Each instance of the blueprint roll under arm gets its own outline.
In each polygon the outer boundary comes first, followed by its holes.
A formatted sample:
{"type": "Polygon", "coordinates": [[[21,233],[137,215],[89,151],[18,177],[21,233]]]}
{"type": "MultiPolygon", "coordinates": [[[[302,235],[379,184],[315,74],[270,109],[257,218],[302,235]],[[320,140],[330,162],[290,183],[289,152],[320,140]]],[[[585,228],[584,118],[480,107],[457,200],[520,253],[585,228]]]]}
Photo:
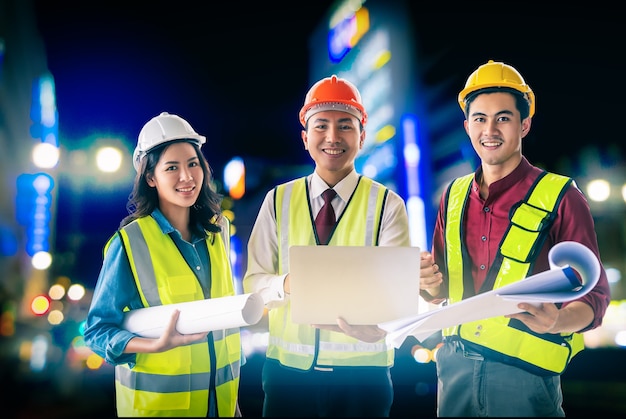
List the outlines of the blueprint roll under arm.
{"type": "Polygon", "coordinates": [[[254,325],[261,319],[264,308],[263,300],[259,294],[253,293],[239,295],[195,301],[136,309],[126,313],[123,324],[123,328],[142,337],[157,338],[161,336],[171,317],[172,312],[176,309],[180,309],[180,315],[176,327],[177,331],[182,334],[189,334],[254,325]]]}

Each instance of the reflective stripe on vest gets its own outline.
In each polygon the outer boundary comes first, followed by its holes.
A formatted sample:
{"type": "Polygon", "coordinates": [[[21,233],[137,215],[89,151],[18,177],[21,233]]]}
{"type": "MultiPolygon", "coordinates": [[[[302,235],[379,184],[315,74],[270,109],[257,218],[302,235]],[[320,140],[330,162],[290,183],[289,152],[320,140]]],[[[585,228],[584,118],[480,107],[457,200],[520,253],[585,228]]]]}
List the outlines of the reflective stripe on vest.
{"type": "MultiPolygon", "coordinates": [[[[204,390],[209,389],[210,372],[204,373],[199,373],[191,375],[182,375],[172,376],[159,374],[139,373],[133,370],[126,368],[116,369],[116,380],[125,386],[137,390],[152,392],[172,393],[174,392],[204,390]]],[[[226,382],[234,380],[237,377],[233,377],[231,368],[221,368],[218,373],[219,377],[215,380],[221,382],[226,382]]]]}
{"type": "MultiPolygon", "coordinates": [[[[492,289],[496,289],[524,278],[528,275],[548,233],[561,199],[573,179],[544,171],[537,180],[524,200],[514,209],[510,218],[510,224],[502,240],[496,260],[485,281],[493,281],[492,289]]],[[[511,320],[501,316],[470,322],[443,330],[443,336],[459,335],[464,341],[473,343],[484,354],[499,357],[506,362],[516,365],[542,375],[559,374],[563,372],[573,356],[584,348],[582,334],[550,334],[538,335],[515,328],[511,320]]],[[[447,274],[449,279],[449,304],[462,300],[464,293],[464,260],[462,226],[467,199],[474,174],[455,179],[449,190],[446,202],[446,262],[449,267],[447,274]]]]}
{"type": "MultiPolygon", "coordinates": [[[[286,305],[271,309],[268,314],[270,337],[266,356],[280,361],[283,365],[305,370],[315,365],[334,366],[389,366],[393,363],[394,351],[392,345],[387,345],[384,339],[375,343],[366,343],[339,333],[316,329],[309,326],[296,324],[291,321],[290,301],[286,305]]],[[[388,191],[383,185],[364,177],[360,177],[357,187],[339,218],[335,229],[331,234],[329,245],[361,245],[373,246],[378,245],[378,238],[384,205],[388,191]]],[[[317,245],[313,227],[314,219],[310,206],[307,178],[301,178],[276,187],[275,192],[275,208],[279,247],[279,275],[288,272],[288,255],[289,245],[317,245]]]]}
{"type": "MultiPolygon", "coordinates": [[[[211,372],[210,351],[208,341],[204,341],[175,348],[165,352],[153,354],[136,354],[136,363],[132,370],[125,364],[116,366],[116,392],[118,415],[123,416],[151,415],[162,416],[205,416],[208,412],[208,396],[211,372]]],[[[143,217],[132,222],[118,232],[125,248],[140,296],[145,307],[204,299],[204,295],[197,279],[172,240],[162,232],[156,221],[151,217],[143,217]]],[[[220,415],[233,416],[235,411],[239,382],[241,344],[239,329],[212,331],[213,344],[216,364],[215,380],[217,408],[220,415]]],[[[206,241],[211,263],[211,298],[234,295],[230,263],[221,234],[209,234],[206,241]]]]}

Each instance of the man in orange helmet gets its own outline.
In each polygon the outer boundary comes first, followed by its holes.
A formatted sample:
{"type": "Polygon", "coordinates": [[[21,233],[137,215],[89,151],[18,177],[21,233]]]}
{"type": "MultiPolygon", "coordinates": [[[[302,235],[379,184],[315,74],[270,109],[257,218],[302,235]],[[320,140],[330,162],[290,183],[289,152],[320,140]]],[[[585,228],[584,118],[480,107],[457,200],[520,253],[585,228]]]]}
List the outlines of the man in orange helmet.
{"type": "MultiPolygon", "coordinates": [[[[535,95],[515,68],[501,62],[489,61],[471,73],[458,99],[466,118],[464,128],[481,162],[476,172],[453,180],[442,196],[434,233],[432,257],[422,261],[421,281],[422,295],[427,300],[435,299],[453,304],[480,293],[495,289],[549,269],[548,252],[555,244],[565,241],[579,242],[591,249],[600,260],[593,219],[586,199],[571,178],[547,172],[530,164],[522,153],[522,141],[529,132],[535,109],[535,95]]],[[[461,324],[443,330],[444,345],[437,351],[438,397],[438,416],[494,416],[499,417],[564,416],[560,378],[573,356],[584,348],[582,333],[600,326],[610,298],[610,291],[605,271],[602,267],[600,279],[594,289],[580,299],[566,303],[519,304],[520,313],[461,324]]]]}
{"type": "Polygon", "coordinates": [[[304,147],[316,164],[312,174],[277,186],[267,193],[250,236],[248,246],[248,268],[244,280],[244,291],[262,293],[269,311],[269,343],[262,375],[264,395],[263,416],[335,416],[382,417],[389,416],[393,398],[393,388],[390,373],[394,358],[394,348],[385,342],[385,332],[376,326],[353,326],[339,319],[337,325],[313,326],[293,323],[291,319],[290,282],[288,267],[288,245],[410,246],[408,218],[404,201],[399,195],[377,182],[355,172],[355,160],[364,143],[367,115],[357,88],[348,81],[333,75],[314,84],[307,94],[299,116],[303,129],[301,135],[304,147]],[[313,222],[324,203],[323,193],[329,189],[335,192],[331,202],[337,221],[328,238],[323,238],[313,222]]]}

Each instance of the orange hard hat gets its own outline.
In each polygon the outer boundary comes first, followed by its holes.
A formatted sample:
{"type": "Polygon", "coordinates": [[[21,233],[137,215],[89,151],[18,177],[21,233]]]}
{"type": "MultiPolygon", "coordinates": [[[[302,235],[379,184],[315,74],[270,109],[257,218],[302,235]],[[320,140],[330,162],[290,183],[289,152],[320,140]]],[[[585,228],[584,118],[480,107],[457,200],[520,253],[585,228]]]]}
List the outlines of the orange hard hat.
{"type": "Polygon", "coordinates": [[[332,110],[345,112],[354,116],[365,126],[367,119],[367,114],[361,100],[361,96],[357,88],[351,82],[333,75],[319,81],[312,86],[308,92],[305,98],[304,104],[300,111],[299,116],[300,121],[303,127],[311,116],[319,112],[332,110]]]}

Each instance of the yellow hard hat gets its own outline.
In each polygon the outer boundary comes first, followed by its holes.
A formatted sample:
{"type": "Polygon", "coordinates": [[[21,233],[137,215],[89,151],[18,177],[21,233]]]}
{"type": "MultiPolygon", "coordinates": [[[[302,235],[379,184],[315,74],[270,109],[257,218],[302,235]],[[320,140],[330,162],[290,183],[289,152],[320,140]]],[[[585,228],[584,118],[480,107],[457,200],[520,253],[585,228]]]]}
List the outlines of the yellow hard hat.
{"type": "Polygon", "coordinates": [[[462,110],[465,111],[465,100],[468,94],[484,88],[495,87],[508,87],[523,93],[529,101],[529,117],[533,117],[535,110],[535,96],[529,85],[527,85],[519,72],[513,67],[504,63],[490,60],[487,63],[480,66],[469,76],[466,82],[465,87],[458,95],[458,101],[462,110]]]}

